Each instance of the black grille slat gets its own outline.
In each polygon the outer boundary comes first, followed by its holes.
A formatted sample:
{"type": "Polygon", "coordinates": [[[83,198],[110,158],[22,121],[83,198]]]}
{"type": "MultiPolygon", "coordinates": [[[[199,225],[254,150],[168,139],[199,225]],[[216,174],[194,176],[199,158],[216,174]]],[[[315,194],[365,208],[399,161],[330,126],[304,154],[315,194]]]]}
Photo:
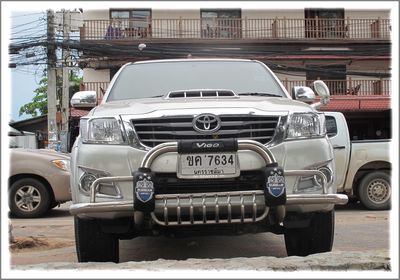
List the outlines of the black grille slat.
{"type": "MultiPolygon", "coordinates": [[[[179,139],[185,140],[189,140],[194,138],[185,138],[183,137],[178,139],[176,138],[172,138],[171,136],[171,139],[164,138],[162,139],[141,139],[142,142],[157,142],[158,144],[175,140],[181,140],[179,139]]],[[[245,140],[259,140],[263,139],[270,140],[273,138],[271,137],[265,137],[262,136],[258,137],[240,137],[240,139],[245,140]]],[[[214,139],[212,138],[211,138],[206,135],[201,135],[195,139],[214,139]]],[[[236,137],[230,137],[230,135],[226,135],[226,137],[218,137],[221,139],[234,138],[236,137]]]]}
{"type": "Polygon", "coordinates": [[[174,122],[176,123],[142,123],[135,124],[135,126],[140,127],[149,127],[147,126],[154,127],[168,127],[166,128],[175,127],[188,127],[192,128],[193,127],[191,122],[189,123],[178,123],[174,122]]]}
{"type": "Polygon", "coordinates": [[[155,193],[158,194],[194,193],[215,192],[243,191],[248,190],[262,190],[265,183],[264,174],[260,171],[242,171],[239,177],[226,179],[220,179],[216,180],[212,179],[181,179],[177,178],[175,173],[157,173],[155,177],[155,193]]]}
{"type": "MultiPolygon", "coordinates": [[[[275,129],[273,128],[264,128],[260,129],[253,129],[233,130],[226,130],[220,129],[217,134],[220,135],[234,134],[238,133],[240,134],[245,133],[256,132],[260,132],[275,131],[275,129]]],[[[187,135],[196,136],[200,133],[193,131],[141,131],[137,134],[141,135],[146,134],[162,134],[181,135],[187,135]]]]}
{"type": "Polygon", "coordinates": [[[268,143],[273,137],[279,120],[279,116],[220,115],[221,125],[220,129],[216,132],[208,134],[200,133],[194,130],[193,125],[193,116],[171,116],[155,118],[141,119],[132,119],[131,121],[134,127],[139,140],[145,145],[149,147],[153,147],[161,143],[165,142],[181,140],[218,139],[235,138],[239,139],[254,140],[264,144],[268,143]]]}
{"type": "Polygon", "coordinates": [[[224,124],[227,125],[231,126],[244,125],[261,124],[276,124],[276,121],[225,121],[224,124]]]}

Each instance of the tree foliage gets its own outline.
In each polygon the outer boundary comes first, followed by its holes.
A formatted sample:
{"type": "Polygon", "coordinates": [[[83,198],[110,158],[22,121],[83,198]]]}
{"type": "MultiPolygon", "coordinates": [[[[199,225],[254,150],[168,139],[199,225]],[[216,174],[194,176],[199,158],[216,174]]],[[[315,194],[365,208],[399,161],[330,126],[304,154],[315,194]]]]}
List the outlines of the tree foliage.
{"type": "MultiPolygon", "coordinates": [[[[20,107],[19,115],[25,114],[32,115],[32,117],[40,116],[46,114],[47,114],[47,96],[48,80],[46,71],[45,71],[39,83],[39,87],[34,90],[35,95],[32,99],[32,101],[20,107]]],[[[69,91],[69,100],[74,92],[79,91],[79,86],[83,78],[78,76],[76,72],[70,70],[69,77],[70,84],[69,91]]],[[[61,100],[62,92],[62,77],[57,75],[56,80],[56,89],[57,99],[61,100]]]]}

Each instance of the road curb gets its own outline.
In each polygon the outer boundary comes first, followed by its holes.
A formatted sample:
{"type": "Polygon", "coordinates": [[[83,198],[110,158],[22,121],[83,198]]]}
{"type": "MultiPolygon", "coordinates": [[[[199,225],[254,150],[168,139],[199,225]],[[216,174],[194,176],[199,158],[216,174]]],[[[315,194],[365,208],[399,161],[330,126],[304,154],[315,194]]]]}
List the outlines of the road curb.
{"type": "Polygon", "coordinates": [[[188,259],[183,261],[159,259],[155,261],[132,262],[128,262],[116,264],[112,263],[66,263],[66,262],[31,265],[17,265],[11,266],[11,270],[110,270],[140,270],[151,271],[174,270],[216,270],[220,271],[225,270],[243,270],[266,271],[338,271],[361,270],[375,270],[390,271],[391,267],[389,253],[386,249],[376,251],[354,252],[339,251],[317,254],[304,257],[299,257],[295,256],[282,258],[270,257],[239,258],[223,259],[188,259]]]}

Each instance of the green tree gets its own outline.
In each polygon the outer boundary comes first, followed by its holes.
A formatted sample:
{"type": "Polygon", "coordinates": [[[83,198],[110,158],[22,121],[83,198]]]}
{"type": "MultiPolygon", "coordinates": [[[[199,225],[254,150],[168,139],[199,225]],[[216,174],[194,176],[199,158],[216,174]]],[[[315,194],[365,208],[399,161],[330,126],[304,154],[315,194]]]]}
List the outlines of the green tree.
{"type": "MultiPolygon", "coordinates": [[[[32,99],[32,101],[20,107],[19,115],[26,114],[32,115],[34,117],[43,115],[47,113],[47,94],[48,80],[46,71],[45,71],[39,83],[39,87],[34,90],[35,95],[32,99]]],[[[70,70],[69,77],[70,84],[69,91],[69,98],[71,98],[73,93],[79,91],[79,86],[83,79],[83,78],[79,76],[76,72],[70,70]]],[[[56,87],[57,99],[61,100],[62,92],[62,77],[57,75],[56,80],[56,87]]]]}

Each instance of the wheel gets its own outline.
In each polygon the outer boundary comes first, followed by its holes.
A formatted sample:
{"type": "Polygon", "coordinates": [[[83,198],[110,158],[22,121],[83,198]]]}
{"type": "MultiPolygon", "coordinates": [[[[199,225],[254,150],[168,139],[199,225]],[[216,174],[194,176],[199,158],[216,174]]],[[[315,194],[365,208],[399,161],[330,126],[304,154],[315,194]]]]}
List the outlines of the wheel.
{"type": "Polygon", "coordinates": [[[11,213],[17,217],[26,218],[33,218],[38,217],[42,215],[49,210],[51,197],[48,190],[42,182],[36,179],[32,178],[24,178],[16,181],[12,184],[9,190],[9,206],[11,213]]]}
{"type": "Polygon", "coordinates": [[[335,221],[334,214],[334,210],[324,213],[315,213],[308,227],[304,228],[287,229],[284,235],[286,249],[288,256],[305,256],[317,253],[328,252],[332,250],[334,235],[334,225],[335,221]]]}
{"type": "Polygon", "coordinates": [[[381,171],[377,171],[371,173],[364,176],[360,182],[358,192],[358,196],[362,204],[367,208],[373,210],[383,210],[390,209],[391,187],[390,180],[390,176],[386,173],[381,171]]]}
{"type": "Polygon", "coordinates": [[[109,234],[104,233],[96,220],[82,219],[76,217],[74,218],[75,226],[75,237],[77,254],[79,262],[112,262],[119,263],[119,240],[115,235],[109,234]]]}

